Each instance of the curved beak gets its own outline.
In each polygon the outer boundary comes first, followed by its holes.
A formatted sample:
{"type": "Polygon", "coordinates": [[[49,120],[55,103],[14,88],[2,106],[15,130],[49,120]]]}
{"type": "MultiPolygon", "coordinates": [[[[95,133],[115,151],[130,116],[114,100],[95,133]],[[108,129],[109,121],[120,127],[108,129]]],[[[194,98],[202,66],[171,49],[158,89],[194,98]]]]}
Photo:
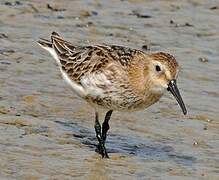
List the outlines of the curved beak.
{"type": "Polygon", "coordinates": [[[188,114],[187,113],[187,111],[184,103],[181,96],[176,84],[176,80],[174,79],[169,82],[167,90],[171,92],[172,94],[176,99],[182,110],[184,115],[188,114]]]}

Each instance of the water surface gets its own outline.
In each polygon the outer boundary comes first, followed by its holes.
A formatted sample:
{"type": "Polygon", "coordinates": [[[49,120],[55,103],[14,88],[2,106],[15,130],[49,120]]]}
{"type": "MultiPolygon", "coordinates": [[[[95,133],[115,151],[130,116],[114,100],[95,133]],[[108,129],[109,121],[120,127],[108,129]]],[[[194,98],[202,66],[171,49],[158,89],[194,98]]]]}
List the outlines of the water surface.
{"type": "Polygon", "coordinates": [[[0,4],[0,179],[146,179],[209,179],[219,179],[219,173],[219,80],[219,5],[217,1],[186,0],[182,1],[145,1],[141,0],[133,1],[72,1],[68,0],[60,1],[49,1],[49,6],[44,0],[14,1],[8,1],[2,0],[0,4]],[[114,113],[111,120],[107,146],[111,158],[106,160],[94,152],[96,141],[93,127],[94,119],[94,112],[85,102],[76,96],[62,79],[54,60],[35,43],[39,37],[48,37],[52,31],[56,31],[75,44],[106,43],[122,45],[143,50],[148,46],[151,52],[160,51],[169,52],[175,56],[181,67],[178,83],[180,90],[188,109],[188,115],[184,116],[173,97],[167,93],[159,102],[146,110],[134,113],[114,113]]]}

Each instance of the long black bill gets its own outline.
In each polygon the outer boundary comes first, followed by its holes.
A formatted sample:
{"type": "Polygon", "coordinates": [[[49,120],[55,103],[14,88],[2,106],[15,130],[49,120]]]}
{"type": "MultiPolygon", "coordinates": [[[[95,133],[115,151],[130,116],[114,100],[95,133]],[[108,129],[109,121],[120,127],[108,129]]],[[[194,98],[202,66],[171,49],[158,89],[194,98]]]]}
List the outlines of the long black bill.
{"type": "Polygon", "coordinates": [[[188,114],[187,113],[187,111],[184,103],[181,96],[176,84],[176,80],[174,79],[169,82],[167,90],[171,92],[176,99],[182,110],[184,115],[188,114]]]}

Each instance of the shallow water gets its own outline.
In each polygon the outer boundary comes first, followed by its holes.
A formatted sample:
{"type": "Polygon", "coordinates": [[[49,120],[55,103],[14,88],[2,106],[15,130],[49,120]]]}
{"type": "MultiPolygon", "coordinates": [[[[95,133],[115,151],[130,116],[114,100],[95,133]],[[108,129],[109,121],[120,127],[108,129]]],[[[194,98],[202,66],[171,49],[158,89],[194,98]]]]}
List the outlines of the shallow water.
{"type": "Polygon", "coordinates": [[[197,0],[171,1],[145,1],[141,0],[133,1],[73,1],[67,0],[56,2],[50,1],[49,9],[44,1],[7,1],[1,0],[0,5],[0,179],[147,179],[200,179],[219,179],[219,80],[219,1],[201,1],[197,0]],[[175,100],[168,93],[156,104],[144,111],[132,113],[123,113],[115,112],[111,120],[107,146],[111,159],[101,159],[99,155],[94,152],[96,141],[93,126],[94,113],[90,107],[73,93],[66,83],[62,80],[54,60],[35,43],[39,37],[48,37],[52,31],[57,31],[64,37],[76,44],[101,43],[119,44],[135,48],[149,47],[151,52],[156,51],[164,51],[173,54],[177,59],[181,67],[178,83],[182,95],[188,109],[188,115],[184,117],[175,100]]]}

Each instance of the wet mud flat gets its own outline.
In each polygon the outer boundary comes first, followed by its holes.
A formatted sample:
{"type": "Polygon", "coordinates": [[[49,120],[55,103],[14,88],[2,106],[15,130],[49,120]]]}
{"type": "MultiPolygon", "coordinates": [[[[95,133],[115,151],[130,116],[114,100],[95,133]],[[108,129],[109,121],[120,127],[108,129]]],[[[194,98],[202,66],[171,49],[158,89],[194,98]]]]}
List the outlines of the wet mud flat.
{"type": "Polygon", "coordinates": [[[68,0],[60,1],[4,1],[0,1],[0,179],[146,179],[219,179],[219,173],[219,86],[218,82],[219,76],[219,5],[217,1],[200,1],[196,0],[174,1],[145,1],[141,0],[133,1],[72,1],[68,0]],[[96,143],[94,128],[94,112],[85,102],[76,96],[62,79],[54,60],[45,52],[40,49],[36,43],[39,37],[48,37],[52,31],[57,31],[64,37],[75,44],[104,43],[123,45],[152,52],[157,51],[169,52],[175,56],[181,67],[178,84],[188,109],[188,116],[183,116],[175,101],[168,93],[156,104],[144,111],[132,113],[113,113],[110,124],[111,128],[106,146],[109,151],[110,159],[103,159],[94,152],[96,143]]]}

